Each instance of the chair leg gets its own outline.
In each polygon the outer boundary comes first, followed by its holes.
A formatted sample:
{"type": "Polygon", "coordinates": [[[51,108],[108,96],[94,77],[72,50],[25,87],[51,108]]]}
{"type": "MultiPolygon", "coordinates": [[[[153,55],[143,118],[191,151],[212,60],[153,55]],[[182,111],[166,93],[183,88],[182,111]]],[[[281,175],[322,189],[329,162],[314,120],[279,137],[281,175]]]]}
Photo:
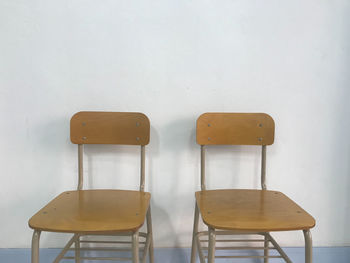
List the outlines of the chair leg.
{"type": "Polygon", "coordinates": [[[305,230],[303,230],[305,241],[305,263],[312,263],[312,238],[311,233],[309,229],[305,230]]]}
{"type": "Polygon", "coordinates": [[[214,263],[215,261],[215,254],[216,236],[215,229],[210,227],[209,228],[209,240],[208,257],[208,263],[214,263]]]}
{"type": "Polygon", "coordinates": [[[196,236],[198,232],[199,214],[199,210],[196,202],[195,207],[194,219],[193,232],[192,241],[191,258],[191,263],[195,263],[196,259],[197,247],[197,238],[196,236]]]}
{"type": "Polygon", "coordinates": [[[149,255],[149,261],[150,263],[154,263],[154,254],[153,237],[152,223],[151,214],[151,207],[149,207],[147,214],[147,226],[148,238],[150,238],[149,255]]]}
{"type": "Polygon", "coordinates": [[[80,236],[78,235],[76,240],[75,243],[75,263],[80,263],[80,236]]]}
{"type": "Polygon", "coordinates": [[[32,238],[31,256],[31,263],[39,263],[39,244],[41,231],[37,230],[34,230],[34,232],[32,238]]]}
{"type": "Polygon", "coordinates": [[[132,235],[132,262],[135,263],[139,263],[139,233],[137,229],[132,235]]]}
{"type": "Polygon", "coordinates": [[[264,240],[264,263],[268,263],[269,261],[269,257],[268,259],[269,253],[269,240],[267,235],[265,235],[264,238],[265,242],[264,240]]]}

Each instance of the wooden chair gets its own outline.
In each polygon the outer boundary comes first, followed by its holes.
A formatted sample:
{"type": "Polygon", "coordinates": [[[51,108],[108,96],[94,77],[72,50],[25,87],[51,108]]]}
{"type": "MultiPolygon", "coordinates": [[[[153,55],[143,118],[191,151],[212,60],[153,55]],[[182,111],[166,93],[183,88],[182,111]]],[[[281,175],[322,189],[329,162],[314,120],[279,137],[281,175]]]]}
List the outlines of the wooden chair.
{"type": "Polygon", "coordinates": [[[34,231],[32,242],[32,263],[39,263],[39,240],[41,231],[72,233],[73,236],[54,261],[56,263],[63,259],[74,259],[76,263],[86,260],[130,260],[134,263],[139,263],[139,238],[145,239],[143,249],[141,262],[146,262],[147,253],[151,263],[153,263],[153,245],[150,200],[150,193],[144,192],[145,178],[145,145],[149,144],[150,126],[148,118],[142,113],[96,112],[79,112],[72,117],[70,125],[70,135],[72,143],[78,144],[78,157],[79,177],[77,190],[63,192],[50,202],[29,220],[29,225],[34,231]],[[83,190],[83,144],[112,144],[137,145],[141,147],[140,191],[116,190],[83,190]],[[100,251],[118,251],[131,250],[132,257],[89,257],[79,253],[86,250],[100,251]],[[108,241],[94,240],[86,240],[97,235],[110,236],[108,241]],[[131,240],[118,241],[110,240],[117,236],[127,236],[131,235],[131,240]],[[138,232],[143,224],[147,217],[147,233],[138,232]],[[67,252],[74,243],[74,256],[65,256],[67,252]],[[106,248],[96,247],[89,247],[92,243],[100,245],[105,244],[110,246],[106,248]],[[120,248],[120,244],[129,246],[120,248]]]}
{"type": "Polygon", "coordinates": [[[266,191],[265,177],[266,153],[266,146],[274,143],[274,121],[269,115],[260,113],[206,113],[197,118],[197,143],[201,145],[201,190],[195,193],[196,200],[193,233],[191,263],[195,263],[196,255],[198,250],[200,262],[204,263],[207,257],[209,263],[213,263],[216,258],[259,258],[264,259],[264,263],[268,262],[269,258],[282,258],[288,263],[292,262],[270,234],[270,232],[281,231],[302,230],[305,238],[305,263],[312,263],[312,242],[310,230],[315,226],[315,219],[280,191],[266,191]],[[206,145],[262,145],[261,178],[261,190],[246,190],[240,189],[218,190],[206,190],[205,179],[205,149],[206,145]],[[254,255],[215,255],[215,250],[232,250],[236,251],[245,250],[254,250],[254,255]],[[208,227],[208,231],[198,232],[199,214],[201,214],[203,221],[208,227]],[[248,239],[232,239],[232,235],[258,235],[258,239],[248,239]],[[224,247],[216,247],[216,243],[230,244],[240,244],[240,246],[224,247]],[[242,242],[252,242],[257,245],[260,241],[262,246],[241,246],[242,242]],[[275,249],[279,254],[270,255],[268,249],[275,249]],[[228,239],[216,239],[218,235],[223,236],[229,235],[228,239]],[[203,242],[208,242],[208,247],[202,247],[203,242]],[[208,240],[200,239],[208,234],[208,240]],[[208,254],[203,253],[203,249],[208,249],[208,254]],[[255,253],[260,249],[261,253],[255,253]]]}

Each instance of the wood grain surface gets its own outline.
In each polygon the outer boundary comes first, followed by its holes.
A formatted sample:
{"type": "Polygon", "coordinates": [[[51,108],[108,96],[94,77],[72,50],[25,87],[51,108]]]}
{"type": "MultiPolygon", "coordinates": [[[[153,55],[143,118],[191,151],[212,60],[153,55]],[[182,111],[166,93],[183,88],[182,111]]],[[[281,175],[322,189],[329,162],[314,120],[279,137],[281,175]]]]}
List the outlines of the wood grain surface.
{"type": "Polygon", "coordinates": [[[137,191],[121,190],[81,190],[79,191],[68,191],[61,194],[54,199],[37,213],[29,220],[29,226],[34,229],[46,231],[77,233],[106,233],[124,231],[135,231],[143,225],[149,205],[150,197],[150,193],[137,191]]]}
{"type": "Polygon", "coordinates": [[[197,120],[197,133],[196,135],[197,143],[201,145],[271,145],[274,141],[274,131],[275,127],[273,119],[269,115],[262,113],[203,113],[197,120]]]}
{"type": "Polygon", "coordinates": [[[150,123],[146,115],[141,113],[119,112],[78,112],[71,118],[70,127],[70,135],[72,143],[79,144],[113,144],[136,145],[146,145],[149,143],[150,131],[150,123]]]}
{"type": "Polygon", "coordinates": [[[315,226],[315,222],[314,218],[281,192],[274,191],[260,190],[231,189],[229,190],[214,190],[200,191],[195,194],[197,203],[199,207],[203,220],[206,224],[217,229],[252,231],[273,231],[296,230],[309,229],[315,226]]]}

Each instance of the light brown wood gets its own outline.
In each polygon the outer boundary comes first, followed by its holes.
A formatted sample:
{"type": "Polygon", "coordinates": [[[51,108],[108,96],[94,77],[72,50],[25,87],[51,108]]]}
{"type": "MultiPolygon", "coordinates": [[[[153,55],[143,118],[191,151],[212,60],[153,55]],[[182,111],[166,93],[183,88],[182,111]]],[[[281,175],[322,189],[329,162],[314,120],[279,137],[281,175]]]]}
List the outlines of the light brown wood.
{"type": "Polygon", "coordinates": [[[150,131],[150,124],[147,116],[141,113],[111,112],[78,112],[72,117],[70,125],[70,135],[72,143],[79,144],[113,144],[136,145],[146,145],[149,143],[150,131]]]}
{"type": "Polygon", "coordinates": [[[204,113],[197,119],[197,143],[201,145],[271,145],[274,141],[274,127],[275,127],[273,119],[269,115],[262,113],[204,113]]]}
{"type": "Polygon", "coordinates": [[[143,225],[149,205],[150,197],[150,193],[137,191],[117,190],[82,190],[78,191],[68,191],[61,194],[54,199],[31,218],[28,223],[30,227],[37,230],[58,232],[79,233],[108,233],[124,231],[134,231],[138,229],[143,225]]]}
{"type": "Polygon", "coordinates": [[[235,230],[244,231],[262,231],[264,232],[275,231],[298,230],[309,229],[315,226],[315,219],[294,202],[282,193],[277,191],[257,190],[231,189],[229,190],[209,190],[196,192],[196,200],[200,210],[203,220],[207,225],[217,229],[235,230]]]}

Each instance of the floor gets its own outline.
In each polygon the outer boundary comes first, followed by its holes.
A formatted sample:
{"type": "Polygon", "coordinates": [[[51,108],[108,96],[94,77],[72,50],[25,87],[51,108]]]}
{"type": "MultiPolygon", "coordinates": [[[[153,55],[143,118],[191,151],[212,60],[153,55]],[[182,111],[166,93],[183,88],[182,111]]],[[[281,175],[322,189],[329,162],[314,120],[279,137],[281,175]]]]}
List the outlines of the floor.
{"type": "MultiPolygon", "coordinates": [[[[316,247],[314,250],[314,263],[350,263],[350,247],[316,247]]],[[[190,254],[190,249],[186,248],[157,248],[155,251],[155,263],[185,263],[189,262],[190,254]]],[[[30,249],[0,249],[0,263],[26,263],[30,262],[30,249]]],[[[303,248],[284,248],[285,251],[294,263],[304,263],[304,252],[303,248]]],[[[40,263],[52,262],[60,250],[58,249],[40,249],[40,263]]],[[[221,259],[216,262],[221,263],[235,262],[244,263],[261,263],[262,259],[221,259]]],[[[270,262],[273,263],[284,262],[280,259],[271,259],[270,262]]],[[[72,260],[63,260],[60,262],[73,262],[72,260]]],[[[101,262],[99,261],[87,261],[84,262],[101,262]]],[[[112,262],[110,261],[102,261],[105,262],[112,262]]]]}

